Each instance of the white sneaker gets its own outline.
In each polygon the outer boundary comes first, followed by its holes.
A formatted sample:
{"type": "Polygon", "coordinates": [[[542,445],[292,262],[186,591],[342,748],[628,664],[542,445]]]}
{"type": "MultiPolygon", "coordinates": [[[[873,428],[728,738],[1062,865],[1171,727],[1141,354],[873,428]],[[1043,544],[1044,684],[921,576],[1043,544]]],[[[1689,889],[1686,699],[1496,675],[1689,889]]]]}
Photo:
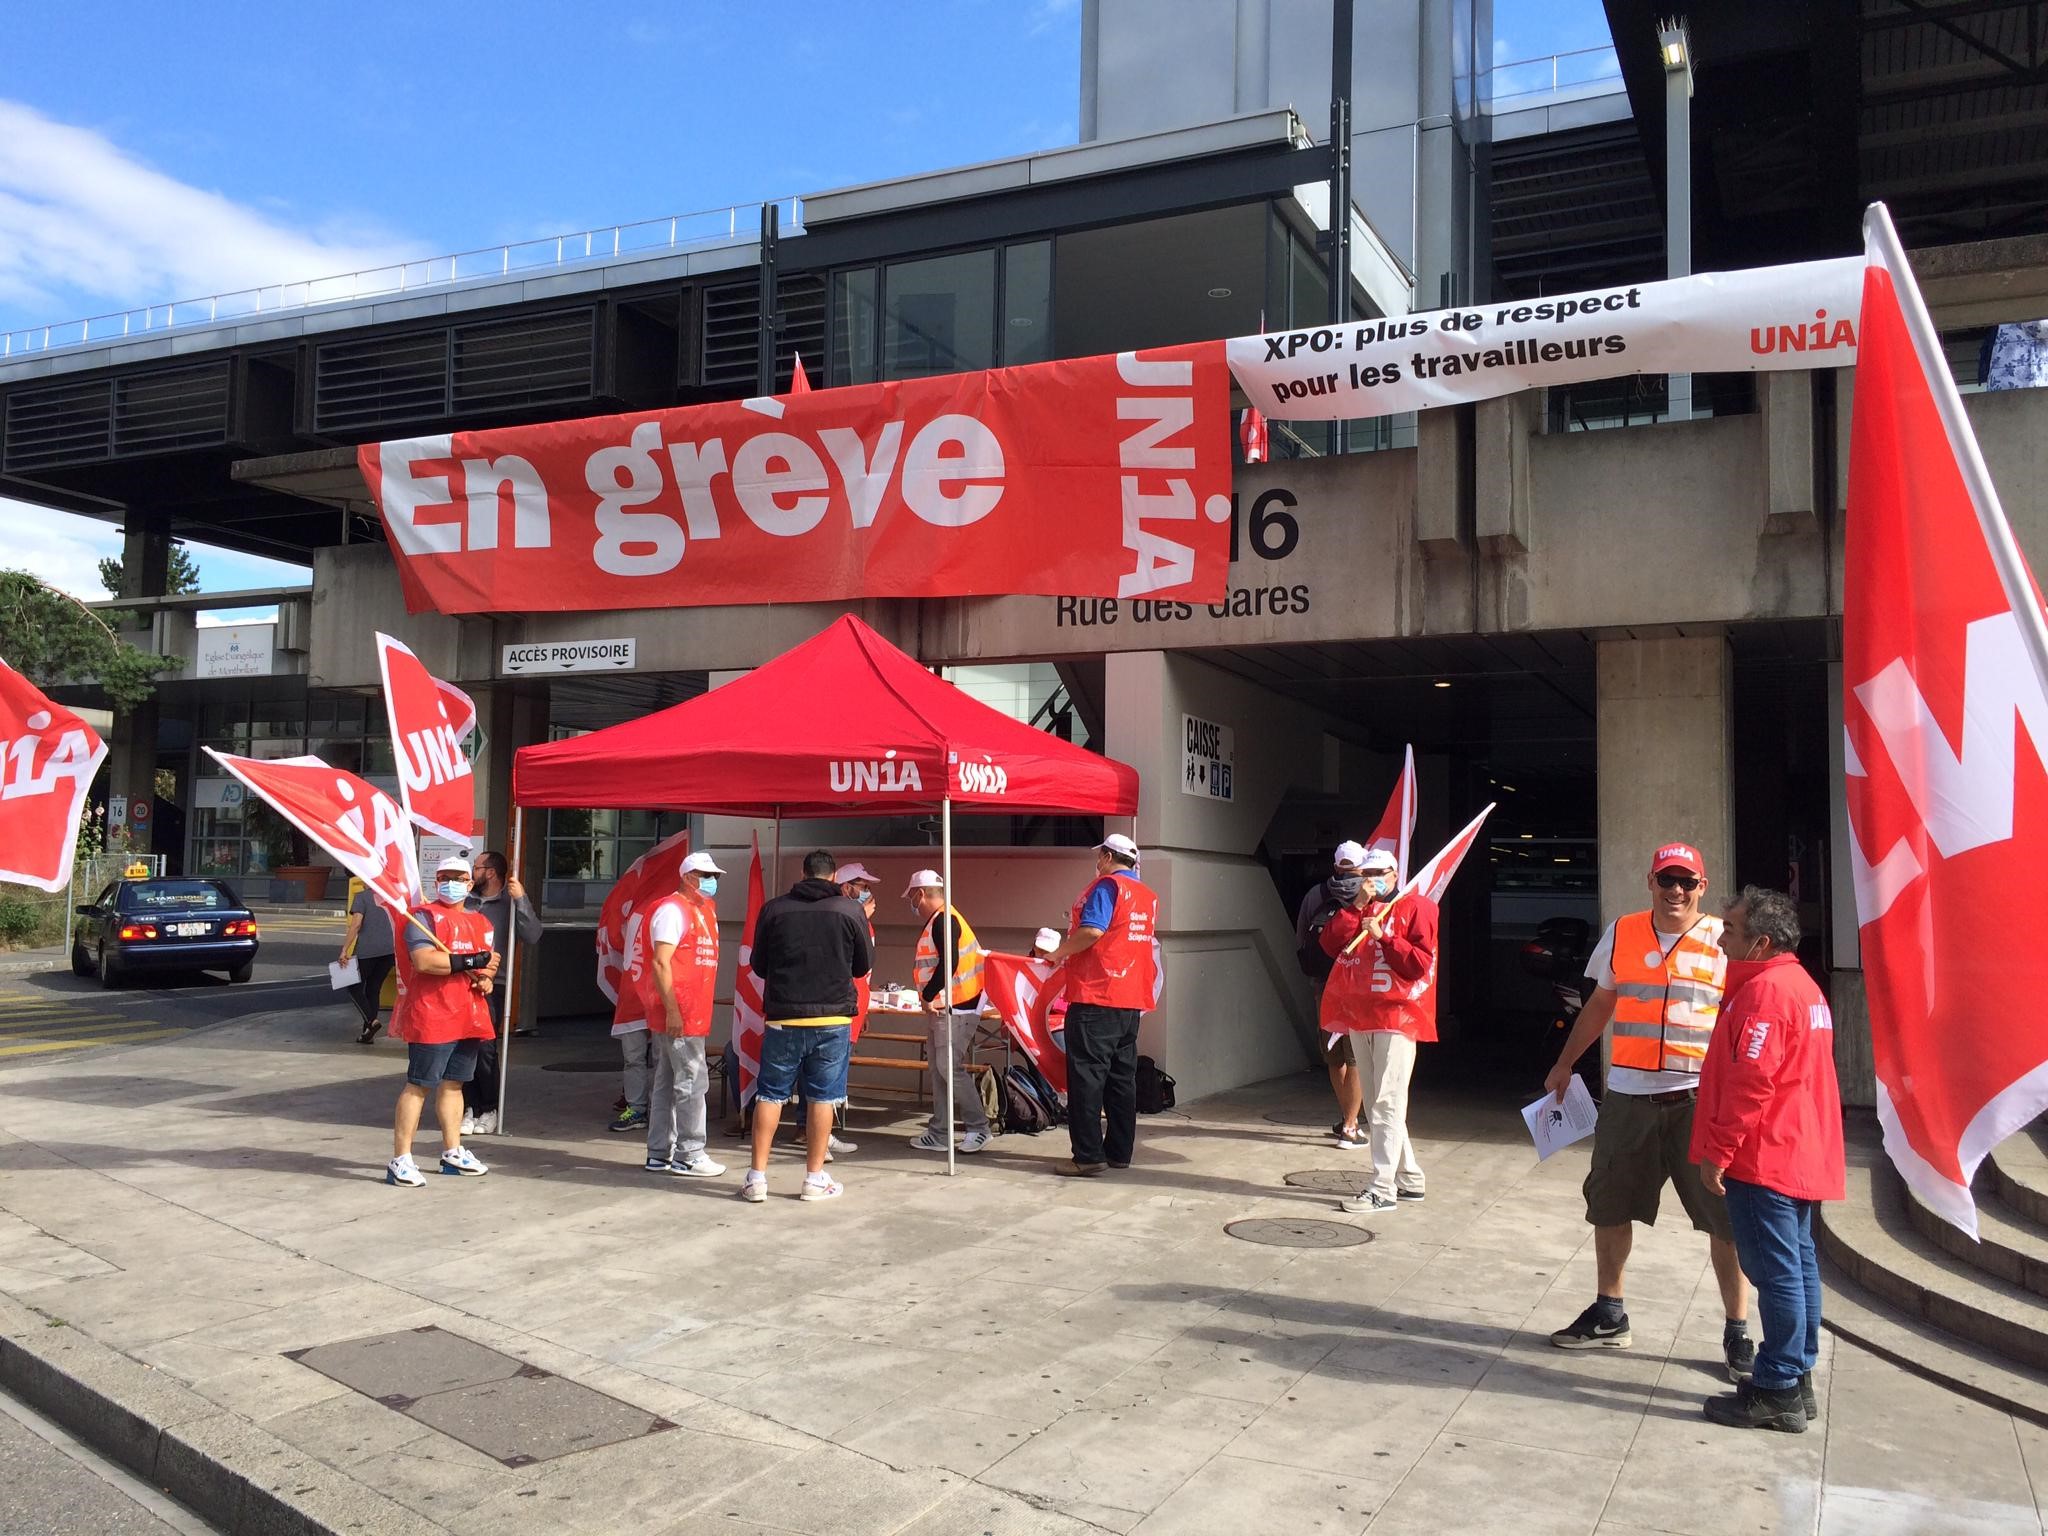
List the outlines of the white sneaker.
{"type": "Polygon", "coordinates": [[[840,1183],[821,1173],[817,1175],[806,1175],[799,1199],[806,1202],[829,1200],[840,1197],[844,1191],[840,1183]]]}
{"type": "Polygon", "coordinates": [[[828,1151],[832,1153],[842,1153],[851,1154],[857,1152],[858,1148],[857,1144],[839,1137],[836,1133],[829,1136],[828,1145],[828,1151]]]}
{"type": "Polygon", "coordinates": [[[727,1171],[724,1165],[713,1160],[705,1153],[701,1151],[688,1159],[672,1161],[668,1170],[671,1174],[682,1177],[705,1178],[714,1178],[722,1175],[727,1171]]]}
{"type": "Polygon", "coordinates": [[[918,1150],[933,1151],[946,1151],[949,1144],[949,1139],[944,1132],[929,1128],[912,1141],[911,1147],[918,1150]]]}
{"type": "Polygon", "coordinates": [[[737,1192],[737,1197],[750,1203],[764,1203],[767,1198],[767,1182],[764,1174],[750,1170],[737,1192]]]}
{"type": "Polygon", "coordinates": [[[416,1187],[425,1185],[426,1181],[419,1172],[412,1157],[408,1154],[394,1157],[387,1164],[386,1182],[391,1185],[416,1187]]]}
{"type": "Polygon", "coordinates": [[[487,1111],[476,1116],[472,1131],[464,1132],[464,1134],[493,1135],[497,1133],[497,1114],[493,1111],[487,1111]]]}
{"type": "Polygon", "coordinates": [[[465,1136],[475,1134],[477,1129],[476,1118],[471,1110],[465,1109],[460,1126],[460,1134],[465,1136]]]}
{"type": "Polygon", "coordinates": [[[440,1159],[440,1170],[443,1174],[470,1177],[482,1176],[488,1172],[488,1167],[479,1160],[466,1147],[458,1146],[442,1153],[440,1159]]]}
{"type": "Polygon", "coordinates": [[[989,1145],[992,1137],[988,1130],[973,1130],[966,1133],[959,1144],[959,1152],[963,1155],[970,1155],[981,1152],[989,1145]]]}
{"type": "Polygon", "coordinates": [[[1340,1209],[1347,1213],[1365,1215],[1379,1215],[1394,1211],[1398,1208],[1396,1201],[1368,1191],[1357,1196],[1345,1199],[1340,1204],[1340,1209]]]}

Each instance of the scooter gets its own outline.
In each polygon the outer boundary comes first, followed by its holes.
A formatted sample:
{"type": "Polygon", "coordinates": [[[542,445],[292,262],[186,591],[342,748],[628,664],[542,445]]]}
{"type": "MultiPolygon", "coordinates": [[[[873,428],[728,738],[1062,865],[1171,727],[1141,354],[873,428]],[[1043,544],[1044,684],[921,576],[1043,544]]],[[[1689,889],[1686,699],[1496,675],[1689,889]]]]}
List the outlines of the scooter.
{"type": "MultiPolygon", "coordinates": [[[[1535,1073],[1539,1078],[1548,1074],[1591,993],[1585,968],[1592,942],[1592,926],[1582,918],[1554,917],[1542,921],[1534,938],[1521,947],[1519,959],[1524,973],[1549,982],[1557,1012],[1532,1046],[1535,1073]]],[[[1589,1091],[1599,1097],[1599,1054],[1589,1050],[1578,1065],[1579,1074],[1586,1078],[1589,1091]]]]}

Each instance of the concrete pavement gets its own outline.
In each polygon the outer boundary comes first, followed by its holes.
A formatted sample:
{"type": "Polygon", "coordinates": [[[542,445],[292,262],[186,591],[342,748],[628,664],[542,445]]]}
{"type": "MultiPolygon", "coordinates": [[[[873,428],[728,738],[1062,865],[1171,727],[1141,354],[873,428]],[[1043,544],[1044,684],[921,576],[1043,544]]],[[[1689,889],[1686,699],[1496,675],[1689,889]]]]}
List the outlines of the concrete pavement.
{"type": "Polygon", "coordinates": [[[941,1161],[908,1149],[918,1116],[855,1113],[842,1202],[800,1205],[794,1157],[778,1156],[767,1206],[735,1202],[739,1148],[713,1143],[734,1174],[709,1185],[641,1174],[639,1143],[598,1131],[617,1084],[610,1071],[548,1070],[607,1062],[608,1040],[516,1042],[511,1124],[517,1135],[477,1142],[492,1176],[397,1190],[379,1183],[400,1053],[350,1044],[340,1005],[328,1004],[0,1075],[0,1290],[14,1299],[13,1349],[74,1337],[178,1396],[165,1446],[195,1439],[276,1467],[266,1499],[297,1487],[358,1530],[806,1533],[1357,1532],[2042,1532],[2035,1480],[2048,1484],[2048,1435],[1831,1342],[1821,1375],[1823,1420],[1800,1438],[1717,1430],[1698,1415],[1718,1379],[1719,1310],[1701,1239],[1668,1224],[1640,1238],[1629,1284],[1634,1350],[1567,1355],[1544,1339],[1590,1298],[1593,1264],[1577,1192],[1584,1147],[1537,1166],[1512,1107],[1421,1098],[1413,1118],[1430,1198],[1369,1225],[1316,1187],[1361,1166],[1327,1141],[1327,1091],[1306,1077],[1221,1096],[1145,1122],[1133,1170],[1080,1184],[1049,1177],[1064,1137],[1004,1138],[948,1181],[941,1161]],[[1273,1247],[1225,1231],[1249,1220],[1290,1245],[1273,1247]]]}

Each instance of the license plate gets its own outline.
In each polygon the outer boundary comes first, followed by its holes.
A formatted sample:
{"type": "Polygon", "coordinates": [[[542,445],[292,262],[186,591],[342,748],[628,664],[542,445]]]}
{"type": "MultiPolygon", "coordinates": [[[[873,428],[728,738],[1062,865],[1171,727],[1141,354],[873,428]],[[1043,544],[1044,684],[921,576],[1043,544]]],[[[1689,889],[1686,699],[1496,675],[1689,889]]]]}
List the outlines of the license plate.
{"type": "Polygon", "coordinates": [[[211,932],[211,924],[204,922],[184,922],[170,925],[170,929],[173,934],[180,937],[203,937],[211,932]]]}

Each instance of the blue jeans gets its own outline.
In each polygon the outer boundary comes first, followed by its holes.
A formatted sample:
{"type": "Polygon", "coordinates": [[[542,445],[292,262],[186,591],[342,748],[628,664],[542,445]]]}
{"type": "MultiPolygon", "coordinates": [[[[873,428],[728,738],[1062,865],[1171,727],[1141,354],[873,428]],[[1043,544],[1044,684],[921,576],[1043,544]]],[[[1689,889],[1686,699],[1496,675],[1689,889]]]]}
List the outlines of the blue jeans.
{"type": "Polygon", "coordinates": [[[1755,1286],[1763,1336],[1755,1361],[1753,1380],[1758,1388],[1780,1392],[1792,1388],[1817,1362],[1823,1297],[1812,1225],[1817,1202],[1792,1197],[1729,1177],[1726,1181],[1728,1215],[1742,1269],[1755,1286]]]}
{"type": "Polygon", "coordinates": [[[842,1105],[846,1100],[850,1049],[850,1031],[847,1025],[780,1027],[771,1022],[763,1031],[760,1066],[755,1086],[756,1103],[786,1104],[797,1091],[807,1105],[842,1105]]]}
{"type": "Polygon", "coordinates": [[[408,1082],[412,1085],[431,1088],[444,1081],[465,1084],[469,1082],[477,1069],[481,1041],[475,1037],[435,1044],[408,1043],[408,1082]]]}

